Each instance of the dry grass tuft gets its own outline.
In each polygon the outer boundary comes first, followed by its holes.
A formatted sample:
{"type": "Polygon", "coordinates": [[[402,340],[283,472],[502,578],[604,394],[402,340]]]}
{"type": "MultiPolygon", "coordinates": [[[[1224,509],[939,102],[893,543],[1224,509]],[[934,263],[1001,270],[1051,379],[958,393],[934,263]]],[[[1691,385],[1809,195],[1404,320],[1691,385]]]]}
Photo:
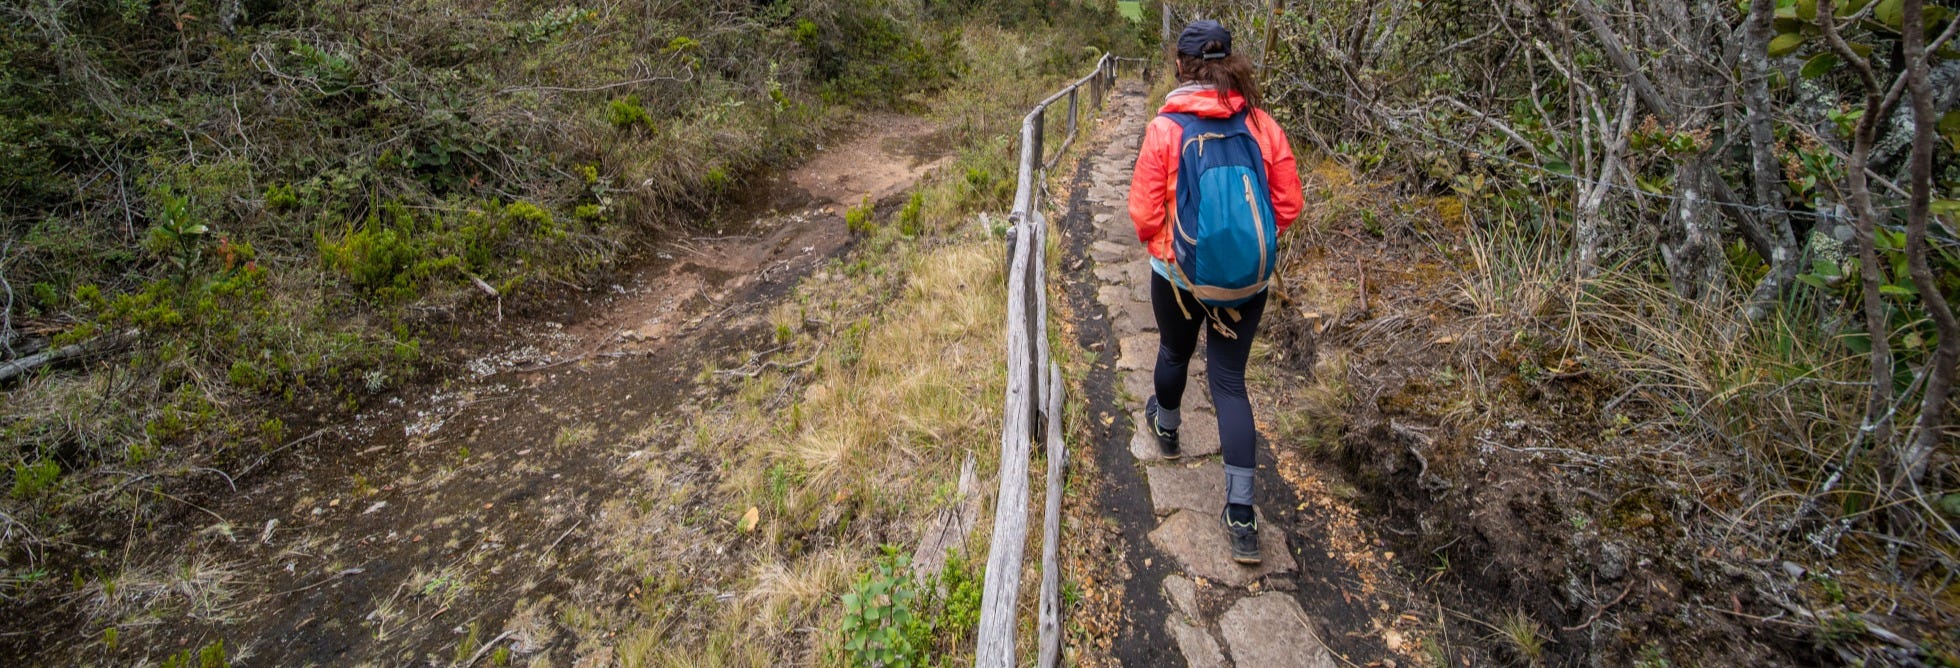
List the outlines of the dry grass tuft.
{"type": "Polygon", "coordinates": [[[172,564],[154,563],[126,569],[115,575],[93,581],[73,595],[81,601],[84,612],[93,622],[121,624],[144,618],[162,618],[180,616],[207,622],[227,622],[226,606],[233,598],[242,573],[237,567],[206,554],[199,554],[172,564]]]}

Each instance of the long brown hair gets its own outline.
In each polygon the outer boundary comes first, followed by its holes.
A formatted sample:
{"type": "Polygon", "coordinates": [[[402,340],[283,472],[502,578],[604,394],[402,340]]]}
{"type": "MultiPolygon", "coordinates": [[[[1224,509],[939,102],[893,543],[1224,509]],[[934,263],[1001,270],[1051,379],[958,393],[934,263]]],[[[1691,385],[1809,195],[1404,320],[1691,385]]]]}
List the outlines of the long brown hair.
{"type": "MultiPolygon", "coordinates": [[[[1262,99],[1252,65],[1244,55],[1234,53],[1224,58],[1207,60],[1199,56],[1180,54],[1176,55],[1180,76],[1183,80],[1206,84],[1216,91],[1221,101],[1231,92],[1236,91],[1244,98],[1249,109],[1261,106],[1262,99]]],[[[1207,49],[1219,48],[1216,42],[1206,44],[1207,49]]]]}

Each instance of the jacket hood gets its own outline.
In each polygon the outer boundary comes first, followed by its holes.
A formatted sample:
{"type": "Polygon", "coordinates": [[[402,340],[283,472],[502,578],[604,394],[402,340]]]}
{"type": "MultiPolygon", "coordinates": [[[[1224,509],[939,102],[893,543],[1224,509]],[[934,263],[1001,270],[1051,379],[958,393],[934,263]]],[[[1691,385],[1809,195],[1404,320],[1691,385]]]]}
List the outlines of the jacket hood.
{"type": "Polygon", "coordinates": [[[1244,97],[1236,92],[1230,92],[1221,100],[1215,90],[1204,84],[1186,84],[1172,91],[1168,95],[1159,113],[1190,113],[1201,117],[1214,118],[1226,118],[1244,109],[1246,105],[1244,97]]]}

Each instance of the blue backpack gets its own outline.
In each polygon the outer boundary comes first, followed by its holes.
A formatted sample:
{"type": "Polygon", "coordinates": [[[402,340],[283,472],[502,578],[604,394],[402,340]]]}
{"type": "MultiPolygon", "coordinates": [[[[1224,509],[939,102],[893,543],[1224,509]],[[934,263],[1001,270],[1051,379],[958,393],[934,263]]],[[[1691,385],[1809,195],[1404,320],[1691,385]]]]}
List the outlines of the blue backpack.
{"type": "MultiPolygon", "coordinates": [[[[1163,114],[1183,127],[1173,224],[1174,274],[1204,306],[1225,310],[1236,320],[1236,308],[1266,289],[1277,262],[1277,228],[1262,153],[1247,126],[1248,111],[1225,118],[1208,118],[1186,113],[1163,114]]],[[[1223,324],[1217,322],[1220,332],[1235,337],[1223,324]]]]}

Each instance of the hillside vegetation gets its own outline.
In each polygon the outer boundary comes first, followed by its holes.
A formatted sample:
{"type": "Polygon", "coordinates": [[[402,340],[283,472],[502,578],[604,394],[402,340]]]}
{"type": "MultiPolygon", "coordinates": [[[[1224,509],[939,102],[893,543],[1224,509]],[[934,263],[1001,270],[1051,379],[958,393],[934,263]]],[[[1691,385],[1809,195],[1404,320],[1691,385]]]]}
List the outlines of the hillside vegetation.
{"type": "Polygon", "coordinates": [[[1960,339],[1950,305],[1960,294],[1960,53],[1951,3],[1852,0],[1469,2],[1292,2],[1271,22],[1267,2],[1177,3],[1178,21],[1203,12],[1242,27],[1241,43],[1275,45],[1265,58],[1268,105],[1300,142],[1336,160],[1308,178],[1311,228],[1286,250],[1298,307],[1313,319],[1281,317],[1279,330],[1326,329],[1314,387],[1287,390],[1311,407],[1282,419],[1283,432],[1348,469],[1415,569],[1433,570],[1441,601],[1475,619],[1466,660],[1664,665],[1861,661],[1948,665],[1957,659],[1960,472],[1951,386],[1960,339]]]}
{"type": "MultiPolygon", "coordinates": [[[[28,361],[52,350],[60,360],[5,379],[0,464],[8,483],[0,507],[0,611],[74,604],[67,591],[101,575],[97,557],[120,546],[127,528],[184,512],[188,493],[226,490],[312,431],[455,363],[449,346],[509,317],[518,322],[664,237],[716,226],[756,177],[790,164],[868,109],[940,113],[947,141],[973,155],[967,178],[982,186],[1013,181],[1002,144],[1030,94],[1019,81],[1075,76],[1103,49],[1137,49],[1135,24],[1117,18],[1114,3],[820,0],[755,3],[633,2],[592,5],[431,0],[403,3],[253,0],[32,0],[0,8],[0,277],[6,285],[0,361],[28,361]]],[[[997,187],[927,207],[933,222],[998,204],[997,187]]]]}

